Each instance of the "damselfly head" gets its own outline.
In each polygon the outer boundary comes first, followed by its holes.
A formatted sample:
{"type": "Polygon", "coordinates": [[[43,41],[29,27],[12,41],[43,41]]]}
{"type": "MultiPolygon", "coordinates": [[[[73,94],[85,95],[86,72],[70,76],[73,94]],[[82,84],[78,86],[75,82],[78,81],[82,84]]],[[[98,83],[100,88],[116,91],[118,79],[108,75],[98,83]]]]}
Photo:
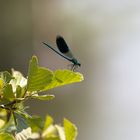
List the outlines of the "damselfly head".
{"type": "Polygon", "coordinates": [[[77,59],[73,58],[75,59],[72,59],[73,65],[76,65],[80,67],[81,66],[81,62],[80,64],[77,59]]]}

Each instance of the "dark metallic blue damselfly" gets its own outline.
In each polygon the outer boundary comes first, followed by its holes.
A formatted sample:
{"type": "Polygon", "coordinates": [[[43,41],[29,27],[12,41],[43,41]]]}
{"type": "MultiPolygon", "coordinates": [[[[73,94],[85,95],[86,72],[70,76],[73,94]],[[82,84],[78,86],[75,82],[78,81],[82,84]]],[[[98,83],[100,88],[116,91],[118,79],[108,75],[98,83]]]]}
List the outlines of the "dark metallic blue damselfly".
{"type": "Polygon", "coordinates": [[[48,44],[44,42],[43,43],[44,45],[48,47],[61,56],[71,62],[72,62],[72,70],[74,71],[76,68],[81,66],[81,65],[78,60],[74,57],[71,51],[63,37],[58,35],[56,38],[56,41],[57,47],[59,51],[58,51],[52,47],[48,44]]]}

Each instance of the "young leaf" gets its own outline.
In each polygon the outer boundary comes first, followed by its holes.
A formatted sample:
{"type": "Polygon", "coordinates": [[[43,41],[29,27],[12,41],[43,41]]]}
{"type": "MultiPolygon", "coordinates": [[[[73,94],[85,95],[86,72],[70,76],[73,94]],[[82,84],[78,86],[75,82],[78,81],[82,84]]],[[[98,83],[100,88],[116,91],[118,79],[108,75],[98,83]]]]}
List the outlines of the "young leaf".
{"type": "Polygon", "coordinates": [[[31,61],[30,61],[28,73],[28,79],[27,90],[31,92],[34,91],[39,91],[43,89],[51,82],[53,78],[53,74],[52,71],[51,71],[48,69],[41,67],[38,66],[38,62],[37,57],[33,56],[31,61]]]}
{"type": "Polygon", "coordinates": [[[30,97],[33,98],[41,100],[51,100],[56,96],[52,95],[38,95],[36,94],[30,97]]]}
{"type": "Polygon", "coordinates": [[[5,122],[3,119],[0,119],[0,129],[4,126],[5,122]]]}
{"type": "Polygon", "coordinates": [[[51,116],[47,115],[46,117],[45,124],[43,130],[42,137],[46,140],[65,140],[65,137],[63,127],[62,127],[58,125],[53,125],[53,118],[51,116]]]}
{"type": "Polygon", "coordinates": [[[4,72],[0,72],[0,79],[1,77],[4,81],[4,83],[9,83],[12,78],[13,80],[13,78],[9,72],[5,71],[4,72]]]}
{"type": "Polygon", "coordinates": [[[66,139],[67,140],[75,140],[77,135],[77,130],[76,126],[69,121],[70,120],[64,119],[64,128],[66,139]]]}
{"type": "Polygon", "coordinates": [[[12,76],[15,78],[10,81],[11,86],[12,84],[13,92],[15,92],[17,87],[20,86],[22,88],[26,86],[27,84],[27,79],[22,75],[23,74],[18,71],[14,71],[16,70],[12,69],[12,76]]]}
{"type": "Polygon", "coordinates": [[[32,131],[31,133],[31,128],[29,127],[27,123],[26,118],[25,118],[21,115],[17,113],[14,113],[17,123],[16,128],[17,128],[17,132],[15,138],[16,136],[16,139],[26,140],[31,137],[32,131]]]}
{"type": "Polygon", "coordinates": [[[32,134],[31,132],[31,128],[29,127],[25,129],[24,129],[20,132],[15,135],[16,140],[29,140],[27,139],[31,138],[32,134]]]}
{"type": "Polygon", "coordinates": [[[62,140],[57,136],[55,137],[51,136],[53,137],[46,138],[43,140],[62,140]]]}
{"type": "Polygon", "coordinates": [[[47,115],[45,120],[44,129],[45,130],[51,125],[53,124],[53,118],[51,116],[47,115]]]}
{"type": "Polygon", "coordinates": [[[41,117],[35,116],[33,116],[29,118],[28,117],[27,121],[30,126],[31,127],[33,132],[37,132],[42,129],[43,129],[43,119],[42,121],[41,117]]]}
{"type": "Polygon", "coordinates": [[[55,125],[55,126],[57,129],[60,140],[66,140],[65,135],[65,133],[63,127],[59,126],[60,125],[55,125]]]}
{"type": "Polygon", "coordinates": [[[26,118],[22,117],[24,116],[17,113],[14,113],[14,114],[16,118],[17,123],[16,127],[17,129],[17,133],[21,132],[23,129],[27,129],[29,127],[27,123],[26,118]]]}
{"type": "Polygon", "coordinates": [[[3,98],[4,98],[10,101],[14,100],[15,97],[12,89],[12,85],[10,84],[8,84],[4,87],[3,92],[3,98]]]}
{"type": "Polygon", "coordinates": [[[47,85],[43,91],[54,88],[60,86],[69,84],[82,81],[83,79],[83,75],[77,72],[74,72],[70,70],[56,70],[54,73],[54,77],[52,82],[48,85],[47,85]]]}
{"type": "Polygon", "coordinates": [[[0,91],[4,86],[4,81],[1,77],[0,80],[0,91]]]}
{"type": "Polygon", "coordinates": [[[57,128],[53,125],[50,125],[47,129],[43,131],[42,136],[42,138],[48,139],[49,138],[55,138],[59,137],[57,128]]]}
{"type": "Polygon", "coordinates": [[[22,93],[22,88],[18,85],[16,89],[16,96],[17,98],[21,98],[23,96],[22,93]]]}
{"type": "Polygon", "coordinates": [[[0,140],[14,140],[14,138],[12,137],[13,136],[7,133],[0,133],[0,140]]]}

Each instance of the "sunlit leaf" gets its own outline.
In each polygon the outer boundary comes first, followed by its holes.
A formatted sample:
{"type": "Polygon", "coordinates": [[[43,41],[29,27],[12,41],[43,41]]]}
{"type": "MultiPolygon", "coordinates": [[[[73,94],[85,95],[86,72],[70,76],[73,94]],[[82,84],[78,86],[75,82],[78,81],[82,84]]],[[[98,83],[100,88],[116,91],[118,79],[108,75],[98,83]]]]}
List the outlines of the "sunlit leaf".
{"type": "Polygon", "coordinates": [[[3,92],[3,98],[4,98],[11,101],[14,100],[15,97],[12,89],[12,85],[10,84],[8,84],[4,87],[3,92]]]}
{"type": "Polygon", "coordinates": [[[55,125],[55,126],[57,129],[60,140],[66,140],[65,135],[65,133],[63,127],[58,125],[55,125]]]}
{"type": "Polygon", "coordinates": [[[53,118],[49,115],[47,115],[45,120],[44,129],[45,130],[51,125],[53,124],[53,118]]]}
{"type": "Polygon", "coordinates": [[[19,98],[23,96],[22,93],[22,88],[18,85],[16,89],[16,97],[19,98]]]}
{"type": "Polygon", "coordinates": [[[4,81],[1,77],[0,80],[0,91],[4,86],[4,81]]]}
{"type": "Polygon", "coordinates": [[[53,138],[58,137],[58,133],[57,128],[53,125],[49,125],[49,127],[43,131],[42,136],[44,138],[53,138]]]}
{"type": "Polygon", "coordinates": [[[20,86],[22,88],[26,86],[27,84],[27,79],[23,76],[21,72],[17,71],[16,72],[13,68],[12,71],[12,76],[15,78],[11,80],[10,83],[11,85],[12,83],[13,92],[15,92],[17,87],[20,86]]]}
{"type": "Polygon", "coordinates": [[[66,139],[67,140],[75,140],[77,135],[77,130],[76,126],[69,121],[70,120],[64,119],[64,128],[66,139]]]}
{"type": "Polygon", "coordinates": [[[45,119],[48,119],[45,121],[47,121],[45,125],[46,125],[46,129],[43,130],[42,137],[46,140],[66,140],[65,137],[65,135],[63,127],[58,125],[53,125],[52,122],[53,121],[51,117],[49,116],[45,119]]]}
{"type": "Polygon", "coordinates": [[[48,138],[44,138],[44,140],[62,140],[57,136],[52,137],[54,136],[48,138]]]}
{"type": "Polygon", "coordinates": [[[60,86],[69,84],[79,82],[83,80],[83,75],[77,72],[74,72],[70,70],[56,70],[54,73],[54,77],[52,82],[46,86],[44,90],[46,90],[54,88],[60,86]]]}
{"type": "Polygon", "coordinates": [[[30,138],[31,136],[31,128],[29,127],[25,129],[24,129],[20,132],[15,135],[16,140],[26,140],[30,138]]]}
{"type": "Polygon", "coordinates": [[[0,72],[0,78],[2,78],[4,80],[5,84],[10,82],[11,78],[12,80],[13,78],[9,72],[5,71],[4,72],[0,72]]]}
{"type": "Polygon", "coordinates": [[[14,140],[13,136],[7,133],[0,133],[0,140],[14,140]]]}
{"type": "Polygon", "coordinates": [[[34,94],[36,95],[31,96],[31,98],[42,100],[51,100],[56,96],[52,95],[40,95],[34,94]]]}
{"type": "Polygon", "coordinates": [[[33,56],[31,61],[30,62],[28,73],[28,79],[27,90],[31,92],[34,91],[39,91],[43,89],[51,82],[53,78],[53,74],[51,70],[50,72],[50,70],[46,68],[40,67],[38,65],[37,57],[33,56]]]}
{"type": "Polygon", "coordinates": [[[4,126],[5,122],[4,120],[0,119],[0,128],[2,128],[4,126]]]}

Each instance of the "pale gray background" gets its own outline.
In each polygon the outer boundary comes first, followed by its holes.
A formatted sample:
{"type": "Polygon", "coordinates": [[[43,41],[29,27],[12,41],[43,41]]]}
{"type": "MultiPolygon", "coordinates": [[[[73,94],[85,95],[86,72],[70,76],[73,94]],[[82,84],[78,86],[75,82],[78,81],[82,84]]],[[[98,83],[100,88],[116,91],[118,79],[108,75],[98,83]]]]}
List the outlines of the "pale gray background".
{"type": "Polygon", "coordinates": [[[58,0],[31,0],[33,1],[25,0],[24,1],[18,0],[8,1],[1,0],[0,3],[0,50],[0,69],[8,69],[12,67],[22,71],[25,75],[27,71],[28,61],[31,57],[34,54],[38,56],[40,65],[48,67],[54,70],[60,68],[66,68],[69,63],[57,55],[47,48],[43,48],[41,42],[46,41],[55,46],[55,38],[57,34],[63,35],[74,53],[83,65],[79,71],[84,74],[85,80],[81,83],[71,85],[48,91],[48,93],[55,93],[56,99],[50,102],[45,102],[33,101],[29,102],[31,106],[30,110],[32,114],[41,115],[45,116],[47,113],[53,116],[57,123],[62,122],[62,118],[66,117],[76,124],[79,131],[78,140],[140,140],[140,38],[140,2],[136,0],[131,1],[129,0],[105,0],[107,1],[99,0],[58,0]]]}

